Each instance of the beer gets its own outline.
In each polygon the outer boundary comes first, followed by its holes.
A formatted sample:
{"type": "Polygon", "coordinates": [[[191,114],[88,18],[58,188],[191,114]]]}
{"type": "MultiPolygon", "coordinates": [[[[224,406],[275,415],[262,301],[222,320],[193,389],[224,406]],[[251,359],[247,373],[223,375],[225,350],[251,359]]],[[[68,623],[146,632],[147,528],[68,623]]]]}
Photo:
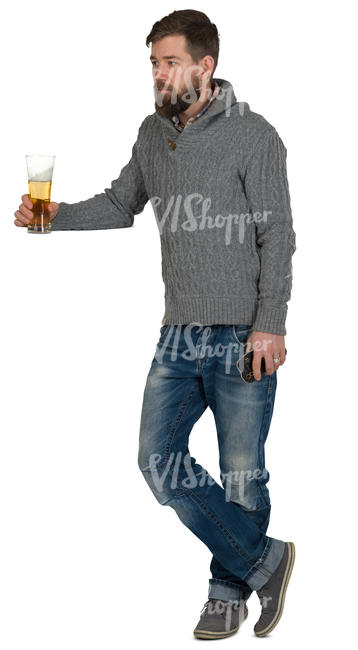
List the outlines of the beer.
{"type": "Polygon", "coordinates": [[[28,224],[28,231],[39,232],[47,232],[51,230],[51,226],[50,217],[48,209],[48,205],[50,201],[52,181],[28,181],[29,189],[29,197],[33,204],[32,211],[35,214],[28,224]]]}
{"type": "Polygon", "coordinates": [[[26,159],[28,174],[29,197],[33,204],[32,209],[33,217],[28,224],[27,232],[34,233],[51,233],[51,224],[48,206],[50,202],[53,171],[55,156],[39,155],[25,155],[26,159]]]}

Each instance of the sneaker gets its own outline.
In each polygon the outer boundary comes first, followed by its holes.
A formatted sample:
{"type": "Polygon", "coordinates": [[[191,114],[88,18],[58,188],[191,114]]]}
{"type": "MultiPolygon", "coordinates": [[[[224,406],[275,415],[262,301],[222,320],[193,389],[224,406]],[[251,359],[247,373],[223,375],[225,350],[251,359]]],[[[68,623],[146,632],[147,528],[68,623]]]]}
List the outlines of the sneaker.
{"type": "Polygon", "coordinates": [[[272,631],[279,621],[283,611],[286,591],[291,575],[295,559],[295,547],[293,542],[285,542],[285,547],[283,556],[277,568],[270,578],[257,592],[262,608],[261,615],[254,627],[255,634],[260,637],[265,636],[272,631]]]}
{"type": "Polygon", "coordinates": [[[207,639],[218,639],[226,637],[235,633],[239,628],[243,620],[247,619],[248,613],[248,609],[245,600],[224,600],[213,598],[209,598],[202,608],[200,619],[193,633],[196,638],[207,639]]]}

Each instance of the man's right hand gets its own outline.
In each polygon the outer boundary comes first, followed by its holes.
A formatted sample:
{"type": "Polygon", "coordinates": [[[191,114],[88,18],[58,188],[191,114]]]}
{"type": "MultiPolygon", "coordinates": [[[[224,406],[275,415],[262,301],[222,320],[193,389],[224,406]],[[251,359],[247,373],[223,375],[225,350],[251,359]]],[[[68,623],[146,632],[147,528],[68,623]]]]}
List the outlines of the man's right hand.
{"type": "MultiPolygon", "coordinates": [[[[22,202],[19,206],[19,209],[14,212],[15,217],[14,224],[17,226],[27,226],[32,219],[34,214],[31,208],[33,204],[29,197],[29,194],[25,194],[21,196],[22,202]]],[[[50,221],[52,221],[56,216],[59,208],[59,204],[55,202],[51,202],[48,204],[48,208],[50,216],[50,221]]]]}

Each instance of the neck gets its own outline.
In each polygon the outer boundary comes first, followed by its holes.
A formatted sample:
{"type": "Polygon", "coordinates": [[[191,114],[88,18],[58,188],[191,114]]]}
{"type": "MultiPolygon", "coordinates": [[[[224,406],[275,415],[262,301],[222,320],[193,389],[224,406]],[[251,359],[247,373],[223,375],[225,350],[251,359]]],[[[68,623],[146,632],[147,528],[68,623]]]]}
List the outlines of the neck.
{"type": "Polygon", "coordinates": [[[196,116],[206,105],[210,99],[214,89],[214,83],[211,83],[206,89],[202,89],[201,95],[197,101],[189,106],[185,111],[178,114],[181,122],[185,125],[189,119],[196,116]]]}

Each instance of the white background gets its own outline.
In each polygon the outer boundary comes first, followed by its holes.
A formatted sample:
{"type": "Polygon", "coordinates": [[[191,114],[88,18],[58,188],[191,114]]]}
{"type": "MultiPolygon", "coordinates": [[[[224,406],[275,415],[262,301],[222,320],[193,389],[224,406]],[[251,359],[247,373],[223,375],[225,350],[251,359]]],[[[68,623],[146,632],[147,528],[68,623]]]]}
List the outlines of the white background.
{"type": "MultiPolygon", "coordinates": [[[[191,634],[207,596],[211,551],[181,523],[173,509],[160,507],[137,467],[138,435],[143,391],[164,314],[164,286],[161,278],[160,237],[150,203],[129,229],[55,232],[48,236],[31,236],[14,225],[14,213],[28,189],[25,153],[56,154],[51,200],[76,202],[103,191],[128,162],[140,123],[154,108],[151,69],[145,39],[154,22],[175,9],[194,8],[204,11],[217,26],[221,40],[220,60],[214,76],[230,80],[238,100],[246,102],[276,127],[288,150],[287,163],[297,248],[293,260],[293,287],[287,322],[287,363],[279,369],[276,403],[266,449],[272,512],[268,534],[296,543],[296,560],[281,621],[269,637],[278,649],[325,641],[337,645],[356,623],[356,473],[354,448],[356,441],[356,349],[357,171],[356,30],[352,2],[286,2],[186,3],[52,2],[33,0],[27,3],[11,2],[2,18],[1,180],[2,184],[1,255],[1,298],[0,609],[0,643],[2,650],[96,649],[155,645],[157,650],[198,643],[191,634]]],[[[213,416],[208,409],[192,431],[190,452],[219,481],[216,433],[213,416]]],[[[220,643],[246,646],[263,643],[252,632],[261,609],[255,593],[249,600],[249,617],[237,635],[220,643]]]]}

